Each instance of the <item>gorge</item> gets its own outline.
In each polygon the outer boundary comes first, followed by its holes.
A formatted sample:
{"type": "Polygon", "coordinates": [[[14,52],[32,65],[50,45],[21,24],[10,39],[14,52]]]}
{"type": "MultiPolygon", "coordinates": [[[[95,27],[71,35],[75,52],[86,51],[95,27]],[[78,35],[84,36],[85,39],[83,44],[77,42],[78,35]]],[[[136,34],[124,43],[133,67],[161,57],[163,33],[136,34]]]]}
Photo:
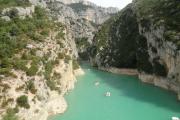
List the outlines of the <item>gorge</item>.
{"type": "Polygon", "coordinates": [[[85,119],[83,115],[88,114],[88,110],[92,112],[93,116],[87,115],[88,119],[115,119],[120,118],[125,120],[136,119],[145,119],[149,111],[154,118],[149,117],[148,119],[167,120],[174,116],[179,116],[179,102],[177,102],[173,93],[166,91],[167,90],[175,92],[180,100],[180,49],[180,0],[134,0],[122,10],[112,7],[104,8],[85,0],[0,0],[0,106],[0,120],[47,120],[47,116],[63,113],[67,110],[62,116],[52,117],[52,120],[57,120],[61,119],[68,120],[78,120],[85,119]],[[64,96],[75,87],[78,79],[77,87],[73,92],[66,96],[70,105],[75,101],[81,101],[76,105],[71,105],[76,107],[68,108],[64,96]],[[100,115],[94,113],[92,108],[93,104],[93,92],[95,96],[94,101],[100,104],[95,106],[94,110],[99,110],[104,107],[105,111],[97,111],[100,115]],[[83,70],[78,62],[86,60],[95,68],[82,64],[83,70]],[[111,97],[107,98],[102,95],[108,91],[113,91],[111,97]],[[99,71],[101,70],[121,74],[117,75],[99,71]],[[99,81],[100,85],[96,88],[93,83],[99,81]],[[76,114],[76,109],[81,111],[84,110],[82,114],[76,114]],[[135,77],[121,75],[125,73],[129,75],[134,75],[138,77],[135,77]],[[129,111],[133,115],[128,117],[128,113],[122,110],[129,111]],[[152,87],[153,86],[144,83],[149,83],[161,88],[152,87]],[[87,105],[87,108],[81,109],[77,107],[82,107],[87,105]],[[114,107],[115,103],[120,109],[114,107]],[[107,112],[112,113],[109,117],[107,112]],[[142,117],[138,112],[143,113],[142,117]],[[167,89],[164,91],[159,88],[167,89]],[[130,103],[126,102],[124,100],[130,101],[130,103]],[[121,112],[122,116],[118,116],[121,112]],[[132,105],[134,109],[131,110],[132,105]],[[107,106],[112,109],[106,108],[107,106]],[[102,101],[102,104],[98,102],[102,101]]]}
{"type": "Polygon", "coordinates": [[[90,51],[91,63],[100,68],[104,67],[107,69],[111,67],[122,68],[128,68],[137,69],[139,72],[139,78],[144,82],[150,83],[165,89],[171,90],[175,92],[179,95],[179,71],[180,73],[179,64],[179,44],[180,36],[179,32],[180,28],[179,26],[180,22],[180,14],[179,10],[180,2],[177,0],[170,1],[156,0],[134,0],[132,4],[130,4],[125,8],[118,13],[118,15],[110,19],[103,24],[99,31],[95,36],[93,44],[90,51]]]}

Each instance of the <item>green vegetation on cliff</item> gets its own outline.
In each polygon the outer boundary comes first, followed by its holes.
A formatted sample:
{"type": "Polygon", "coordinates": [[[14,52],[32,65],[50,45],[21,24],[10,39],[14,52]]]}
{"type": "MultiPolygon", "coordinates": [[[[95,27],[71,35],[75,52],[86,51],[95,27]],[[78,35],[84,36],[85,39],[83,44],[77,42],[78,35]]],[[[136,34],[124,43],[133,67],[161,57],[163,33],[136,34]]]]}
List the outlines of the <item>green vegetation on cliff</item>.
{"type": "Polygon", "coordinates": [[[122,67],[135,68],[136,66],[136,50],[137,46],[136,41],[137,37],[139,36],[138,31],[137,23],[135,15],[132,10],[131,6],[129,4],[129,6],[122,10],[117,16],[112,18],[109,20],[104,24],[102,26],[99,31],[95,36],[94,40],[95,44],[93,45],[97,47],[97,51],[100,56],[100,57],[102,64],[103,65],[107,66],[122,67]]]}
{"type": "Polygon", "coordinates": [[[23,95],[19,97],[18,97],[16,101],[18,106],[28,109],[30,108],[30,106],[28,102],[28,97],[24,95],[23,95]]]}
{"type": "Polygon", "coordinates": [[[89,8],[93,8],[91,7],[93,6],[85,5],[84,4],[80,2],[81,3],[73,3],[69,5],[73,10],[74,8],[74,11],[78,13],[78,12],[85,11],[89,8]]]}
{"type": "Polygon", "coordinates": [[[39,41],[43,39],[43,36],[37,31],[42,31],[49,28],[51,24],[49,23],[50,21],[43,15],[44,13],[41,8],[37,7],[36,6],[35,13],[33,16],[33,18],[29,18],[23,19],[24,20],[18,18],[18,16],[14,17],[11,21],[6,21],[2,19],[0,19],[0,58],[12,57],[15,53],[17,53],[23,49],[27,43],[28,41],[33,40],[39,40],[39,41]]]}
{"type": "Polygon", "coordinates": [[[178,0],[136,0],[135,2],[138,18],[143,28],[150,29],[150,27],[152,24],[153,23],[157,28],[160,26],[164,26],[165,28],[164,35],[167,41],[170,41],[174,43],[178,46],[178,49],[180,49],[180,41],[179,43],[180,36],[180,32],[179,34],[180,28],[180,11],[179,13],[180,7],[180,1],[178,0]]]}
{"type": "Polygon", "coordinates": [[[92,59],[92,62],[98,63],[98,66],[102,66],[109,67],[109,66],[121,68],[125,67],[126,68],[137,68],[141,72],[152,74],[159,76],[167,77],[169,71],[164,59],[160,57],[161,48],[164,49],[162,45],[165,45],[167,41],[170,41],[176,45],[177,49],[175,49],[175,53],[180,47],[180,32],[179,34],[180,28],[180,0],[134,0],[133,3],[127,6],[122,10],[114,17],[110,19],[102,25],[97,33],[94,38],[93,44],[89,53],[92,59]]]}
{"type": "Polygon", "coordinates": [[[31,55],[26,55],[26,58],[23,55],[22,58],[18,58],[14,55],[18,54],[22,54],[22,50],[26,49],[27,44],[34,41],[35,42],[40,42],[47,36],[41,33],[45,30],[48,30],[54,26],[52,22],[50,22],[43,9],[39,7],[36,7],[32,18],[27,17],[24,19],[19,19],[17,15],[12,18],[11,21],[6,21],[2,19],[0,19],[0,66],[1,66],[0,70],[3,75],[6,71],[7,68],[7,74],[9,74],[11,68],[19,69],[25,71],[27,71],[27,74],[31,76],[36,74],[38,67],[36,61],[32,62],[31,68],[27,69],[26,64],[27,64],[27,60],[33,59],[33,61],[35,57],[30,57],[31,55]],[[27,56],[29,56],[29,57],[28,59],[27,56]]]}
{"type": "Polygon", "coordinates": [[[79,37],[81,38],[76,38],[75,40],[77,48],[79,53],[78,53],[80,58],[84,60],[88,60],[88,56],[89,57],[87,52],[90,45],[90,44],[87,37],[79,37]]]}
{"type": "Polygon", "coordinates": [[[7,109],[6,113],[3,117],[2,120],[18,120],[18,118],[15,114],[15,111],[12,109],[7,109]]]}
{"type": "Polygon", "coordinates": [[[2,10],[4,8],[10,7],[23,6],[23,7],[30,6],[30,4],[29,0],[0,0],[0,10],[2,10]]]}

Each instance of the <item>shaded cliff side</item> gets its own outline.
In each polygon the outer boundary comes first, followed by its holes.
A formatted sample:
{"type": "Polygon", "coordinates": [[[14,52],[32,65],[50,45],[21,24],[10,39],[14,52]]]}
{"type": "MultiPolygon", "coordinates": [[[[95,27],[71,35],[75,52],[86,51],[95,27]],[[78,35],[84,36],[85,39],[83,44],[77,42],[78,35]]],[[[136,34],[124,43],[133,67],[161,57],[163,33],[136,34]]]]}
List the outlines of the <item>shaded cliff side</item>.
{"type": "Polygon", "coordinates": [[[110,19],[100,27],[99,32],[95,35],[93,44],[89,51],[90,55],[90,60],[93,65],[100,67],[105,67],[108,69],[109,67],[126,68],[134,68],[138,69],[139,73],[139,77],[145,82],[152,83],[163,88],[172,90],[179,94],[180,84],[179,85],[180,80],[180,58],[179,60],[180,52],[179,48],[180,36],[180,11],[180,1],[176,0],[135,0],[121,11],[114,17],[110,19]]]}

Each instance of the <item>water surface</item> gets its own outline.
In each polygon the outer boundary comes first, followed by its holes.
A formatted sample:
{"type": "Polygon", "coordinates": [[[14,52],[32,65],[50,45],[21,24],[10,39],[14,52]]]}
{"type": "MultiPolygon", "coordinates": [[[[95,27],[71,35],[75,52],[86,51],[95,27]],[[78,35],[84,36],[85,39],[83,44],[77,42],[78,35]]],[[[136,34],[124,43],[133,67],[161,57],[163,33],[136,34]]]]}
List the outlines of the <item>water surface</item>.
{"type": "Polygon", "coordinates": [[[65,97],[68,103],[68,109],[64,114],[51,117],[50,116],[50,120],[171,120],[171,116],[176,116],[180,117],[180,102],[177,102],[176,95],[171,92],[140,82],[136,77],[121,75],[117,75],[97,70],[87,65],[82,65],[86,75],[78,77],[78,83],[76,84],[76,88],[72,91],[65,97]],[[111,96],[107,98],[104,94],[108,91],[111,92],[111,96]],[[95,86],[96,81],[100,83],[99,86],[95,86]]]}

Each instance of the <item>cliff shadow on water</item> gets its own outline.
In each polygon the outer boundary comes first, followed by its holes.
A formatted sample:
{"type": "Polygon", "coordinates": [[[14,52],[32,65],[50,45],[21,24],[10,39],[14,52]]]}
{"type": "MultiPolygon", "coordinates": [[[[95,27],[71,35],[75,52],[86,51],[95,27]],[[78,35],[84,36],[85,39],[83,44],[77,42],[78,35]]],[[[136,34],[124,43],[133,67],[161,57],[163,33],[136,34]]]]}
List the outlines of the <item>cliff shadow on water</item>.
{"type": "Polygon", "coordinates": [[[172,92],[153,86],[152,85],[141,82],[137,77],[124,75],[118,75],[106,72],[100,71],[96,69],[85,63],[81,64],[81,65],[83,69],[94,69],[90,72],[93,72],[98,78],[103,80],[103,83],[100,84],[106,84],[110,87],[112,87],[118,90],[119,90],[119,95],[121,96],[125,96],[136,101],[144,103],[151,104],[154,106],[165,109],[170,110],[175,112],[180,113],[180,103],[177,99],[175,94],[172,92]]]}

